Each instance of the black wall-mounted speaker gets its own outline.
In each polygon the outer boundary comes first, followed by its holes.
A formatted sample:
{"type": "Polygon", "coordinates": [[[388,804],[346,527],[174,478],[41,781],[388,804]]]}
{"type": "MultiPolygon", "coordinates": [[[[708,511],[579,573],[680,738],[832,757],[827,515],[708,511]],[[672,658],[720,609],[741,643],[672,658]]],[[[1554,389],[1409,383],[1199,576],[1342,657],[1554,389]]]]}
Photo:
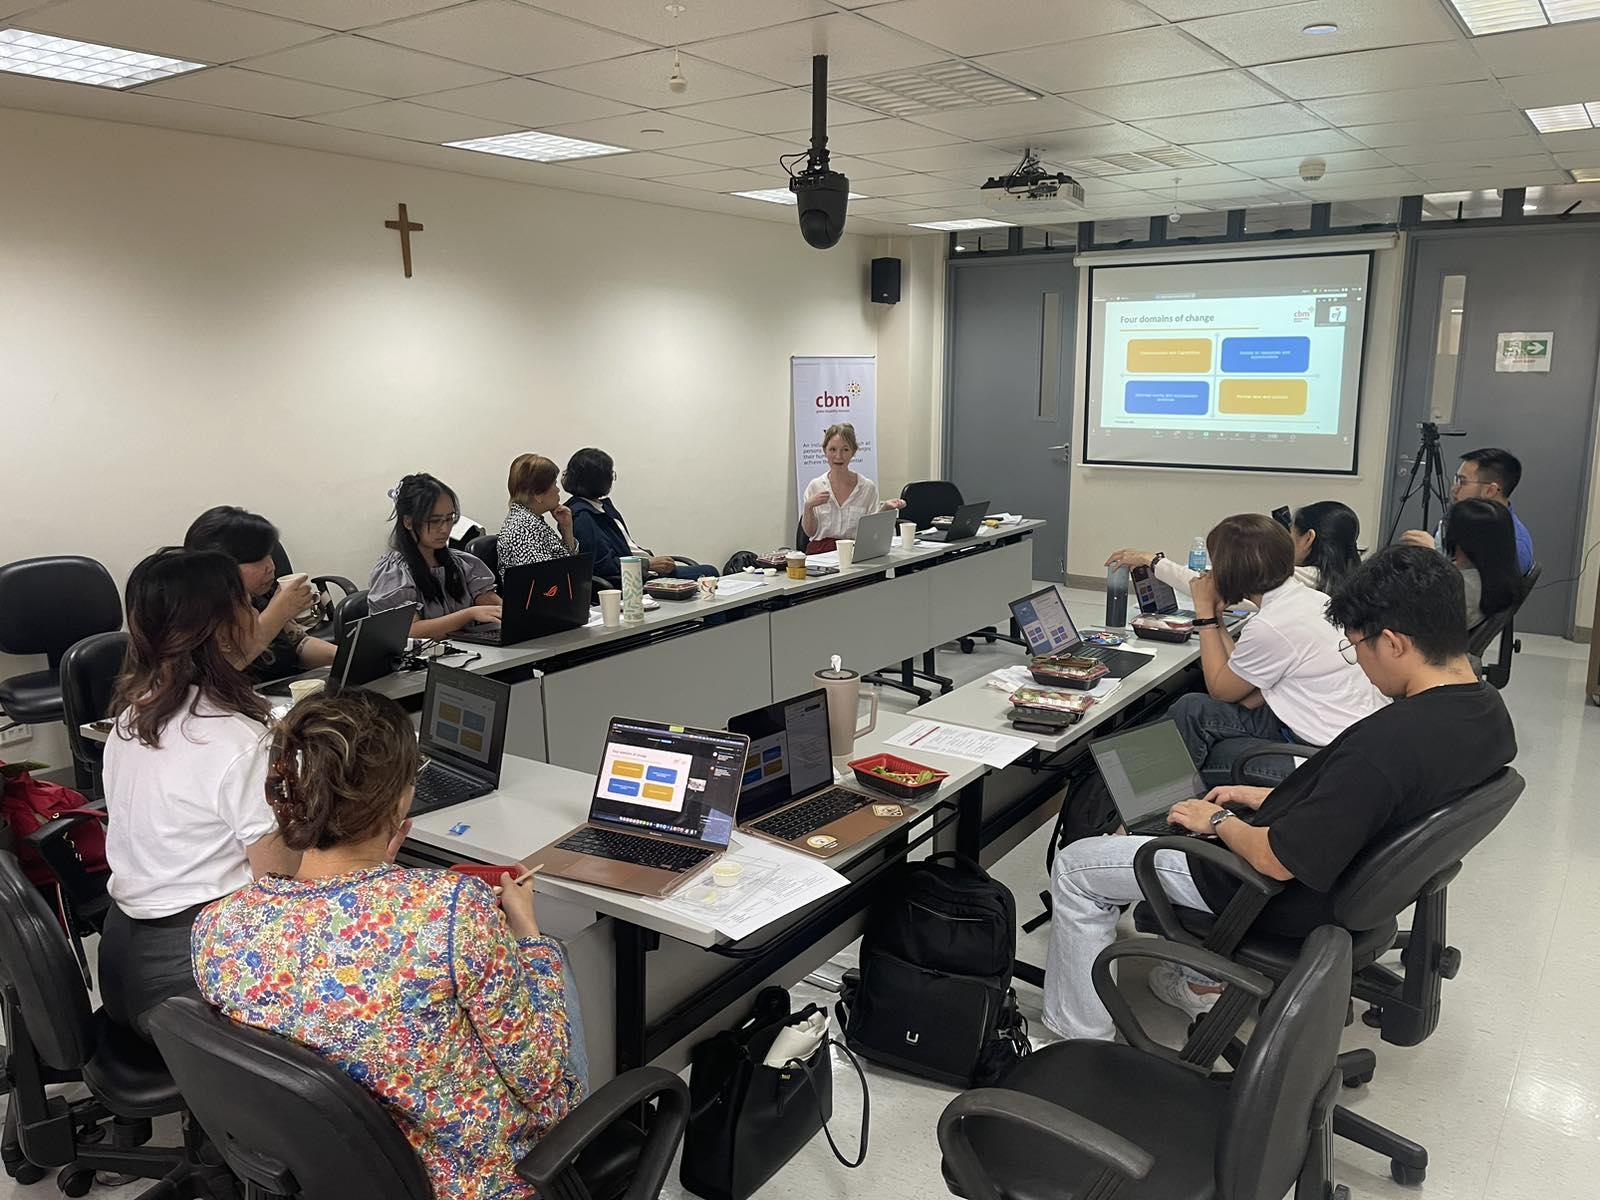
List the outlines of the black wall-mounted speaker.
{"type": "Polygon", "coordinates": [[[871,302],[890,304],[898,303],[901,297],[901,272],[902,264],[900,258],[874,258],[871,263],[871,302]]]}

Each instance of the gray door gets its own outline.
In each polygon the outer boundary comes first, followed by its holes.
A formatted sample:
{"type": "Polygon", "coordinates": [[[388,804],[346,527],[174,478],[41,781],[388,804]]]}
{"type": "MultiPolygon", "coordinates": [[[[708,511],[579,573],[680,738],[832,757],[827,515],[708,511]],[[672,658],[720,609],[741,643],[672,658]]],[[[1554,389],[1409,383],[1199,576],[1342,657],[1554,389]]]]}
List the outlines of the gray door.
{"type": "Polygon", "coordinates": [[[1064,581],[1076,295],[1077,273],[1068,258],[954,262],[950,268],[950,337],[945,448],[947,474],[968,500],[990,499],[992,509],[1048,519],[1050,528],[1034,539],[1034,579],[1064,581]]]}
{"type": "MultiPolygon", "coordinates": [[[[1391,526],[1430,405],[1449,401],[1451,373],[1455,374],[1454,409],[1447,428],[1464,431],[1465,437],[1441,439],[1447,489],[1461,453],[1478,447],[1502,447],[1521,459],[1524,477],[1511,502],[1532,535],[1543,580],[1518,615],[1518,630],[1564,635],[1571,630],[1596,396],[1596,366],[1600,351],[1600,232],[1581,229],[1419,234],[1414,243],[1401,392],[1385,529],[1367,534],[1374,544],[1391,526]],[[1498,332],[1552,332],[1549,374],[1496,372],[1498,332]],[[1452,316],[1459,319],[1459,360],[1449,358],[1452,316]],[[1464,293],[1446,298],[1446,280],[1464,277],[1464,293]]],[[[1406,504],[1400,528],[1418,525],[1419,500],[1406,504]]]]}

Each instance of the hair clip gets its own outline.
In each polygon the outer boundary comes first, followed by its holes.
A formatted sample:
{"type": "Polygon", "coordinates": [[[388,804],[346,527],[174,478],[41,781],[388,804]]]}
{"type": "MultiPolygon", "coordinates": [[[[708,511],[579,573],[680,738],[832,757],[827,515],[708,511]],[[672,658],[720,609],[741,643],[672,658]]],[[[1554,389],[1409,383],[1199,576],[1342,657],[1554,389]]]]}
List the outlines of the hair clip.
{"type": "Polygon", "coordinates": [[[393,500],[397,500],[401,489],[397,486],[388,490],[386,494],[389,499],[393,500]]]}

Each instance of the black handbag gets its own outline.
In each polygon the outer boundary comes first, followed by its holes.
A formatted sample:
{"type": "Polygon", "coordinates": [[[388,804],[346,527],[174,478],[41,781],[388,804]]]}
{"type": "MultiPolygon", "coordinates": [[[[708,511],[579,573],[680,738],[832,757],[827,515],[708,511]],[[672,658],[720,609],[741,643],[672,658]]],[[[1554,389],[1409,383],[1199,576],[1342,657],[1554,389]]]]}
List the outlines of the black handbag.
{"type": "Polygon", "coordinates": [[[707,1200],[747,1200],[821,1130],[837,1160],[848,1169],[860,1166],[867,1154],[870,1107],[865,1077],[858,1062],[843,1045],[826,1035],[808,1061],[792,1060],[779,1069],[763,1063],[779,1031],[826,1011],[813,1004],[791,1014],[788,992],[771,986],[759,994],[751,1014],[734,1029],[724,1031],[696,1046],[691,1057],[690,1089],[691,1109],[680,1166],[680,1181],[687,1190],[707,1200]],[[841,1153],[827,1126],[832,1114],[831,1048],[838,1047],[855,1068],[862,1085],[862,1120],[857,1157],[852,1162],[841,1153]]]}

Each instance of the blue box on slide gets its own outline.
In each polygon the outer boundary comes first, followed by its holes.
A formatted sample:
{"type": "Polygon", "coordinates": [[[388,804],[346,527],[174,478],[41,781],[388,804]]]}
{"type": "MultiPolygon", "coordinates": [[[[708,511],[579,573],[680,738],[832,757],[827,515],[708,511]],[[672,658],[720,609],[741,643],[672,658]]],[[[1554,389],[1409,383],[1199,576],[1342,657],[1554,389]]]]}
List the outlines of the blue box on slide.
{"type": "Polygon", "coordinates": [[[1209,384],[1204,381],[1140,380],[1129,380],[1125,386],[1124,409],[1130,415],[1204,416],[1209,413],[1209,384]]]}
{"type": "Polygon", "coordinates": [[[1309,370],[1310,338],[1302,336],[1281,337],[1229,337],[1222,340],[1221,368],[1224,372],[1247,373],[1299,373],[1309,370]]]}

